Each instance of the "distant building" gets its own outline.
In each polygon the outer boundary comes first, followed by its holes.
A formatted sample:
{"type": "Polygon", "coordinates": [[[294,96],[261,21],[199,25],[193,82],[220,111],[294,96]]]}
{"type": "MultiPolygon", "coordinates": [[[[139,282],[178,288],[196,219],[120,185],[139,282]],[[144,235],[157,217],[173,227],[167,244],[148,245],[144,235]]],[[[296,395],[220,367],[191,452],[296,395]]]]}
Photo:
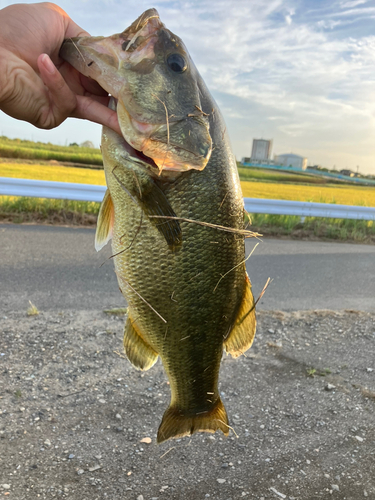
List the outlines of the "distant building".
{"type": "Polygon", "coordinates": [[[92,141],[87,140],[80,144],[80,147],[87,148],[93,148],[91,149],[95,148],[94,143],[93,145],[92,141]]]}
{"type": "Polygon", "coordinates": [[[353,172],[349,169],[341,169],[339,173],[346,176],[353,177],[355,176],[354,172],[353,172]]]}
{"type": "Polygon", "coordinates": [[[309,165],[311,166],[307,166],[307,170],[321,170],[322,168],[322,166],[320,165],[309,165]]]}
{"type": "Polygon", "coordinates": [[[251,157],[251,162],[256,162],[270,160],[272,152],[272,140],[257,139],[253,139],[253,143],[251,157]]]}
{"type": "Polygon", "coordinates": [[[290,153],[291,154],[287,154],[275,155],[274,160],[275,164],[281,165],[287,167],[300,168],[298,169],[306,170],[307,166],[307,158],[294,154],[290,153]]]}

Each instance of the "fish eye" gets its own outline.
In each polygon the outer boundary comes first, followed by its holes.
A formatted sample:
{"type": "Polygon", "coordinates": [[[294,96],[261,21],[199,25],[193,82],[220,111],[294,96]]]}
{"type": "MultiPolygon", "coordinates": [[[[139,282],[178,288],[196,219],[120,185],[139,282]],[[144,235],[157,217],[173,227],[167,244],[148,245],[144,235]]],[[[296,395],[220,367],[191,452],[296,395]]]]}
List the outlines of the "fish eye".
{"type": "Polygon", "coordinates": [[[184,58],[179,54],[171,54],[167,59],[167,63],[170,69],[176,73],[180,73],[184,72],[187,68],[187,64],[184,58]]]}

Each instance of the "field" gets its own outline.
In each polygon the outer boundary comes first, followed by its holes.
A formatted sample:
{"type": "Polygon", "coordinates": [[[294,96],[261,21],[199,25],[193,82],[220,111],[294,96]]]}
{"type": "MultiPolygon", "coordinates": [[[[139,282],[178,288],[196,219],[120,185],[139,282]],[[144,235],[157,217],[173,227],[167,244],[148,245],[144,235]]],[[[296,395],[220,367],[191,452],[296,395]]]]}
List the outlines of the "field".
{"type": "MultiPolygon", "coordinates": [[[[327,185],[293,184],[289,183],[283,184],[272,182],[253,182],[241,180],[241,184],[244,197],[306,201],[352,205],[375,206],[375,189],[370,187],[339,185],[327,185]]],[[[0,176],[7,177],[36,179],[40,180],[59,181],[100,185],[105,185],[104,171],[55,165],[39,165],[0,163],[0,176]]]]}
{"type": "Polygon", "coordinates": [[[347,205],[375,206],[375,188],[371,187],[363,186],[333,185],[319,186],[300,184],[289,184],[257,182],[241,182],[244,197],[301,201],[342,204],[347,205]]]}
{"type": "Polygon", "coordinates": [[[41,180],[78,183],[100,185],[105,185],[105,179],[104,170],[97,170],[84,168],[68,167],[58,165],[46,165],[15,163],[8,162],[6,163],[0,163],[0,177],[4,177],[30,179],[41,180]]]}
{"type": "MultiPolygon", "coordinates": [[[[285,174],[264,172],[252,173],[256,178],[249,182],[249,172],[241,172],[248,169],[240,169],[241,185],[245,197],[307,201],[353,205],[375,206],[375,188],[332,184],[321,185],[303,182],[289,182],[300,176],[285,174]]],[[[303,225],[299,217],[256,214],[251,214],[252,229],[266,235],[279,236],[311,237],[328,238],[366,242],[375,242],[375,226],[372,221],[340,220],[334,219],[306,218],[303,225]]],[[[100,203],[78,202],[74,201],[8,197],[2,196],[0,200],[0,220],[16,222],[45,222],[55,224],[95,225],[100,203]]],[[[0,176],[8,177],[105,185],[104,171],[85,168],[66,167],[61,165],[17,163],[1,162],[0,167],[0,176]]]]}
{"type": "Polygon", "coordinates": [[[272,182],[295,183],[324,184],[331,182],[323,177],[318,177],[314,175],[306,173],[301,173],[299,174],[275,171],[267,171],[264,169],[252,167],[250,168],[241,167],[240,164],[237,164],[239,173],[241,179],[245,181],[261,181],[272,182]]]}
{"type": "Polygon", "coordinates": [[[102,165],[102,157],[99,149],[87,148],[77,146],[60,146],[47,143],[35,142],[17,139],[9,139],[4,136],[0,136],[0,157],[5,158],[27,159],[36,160],[50,160],[97,165],[102,165]]]}

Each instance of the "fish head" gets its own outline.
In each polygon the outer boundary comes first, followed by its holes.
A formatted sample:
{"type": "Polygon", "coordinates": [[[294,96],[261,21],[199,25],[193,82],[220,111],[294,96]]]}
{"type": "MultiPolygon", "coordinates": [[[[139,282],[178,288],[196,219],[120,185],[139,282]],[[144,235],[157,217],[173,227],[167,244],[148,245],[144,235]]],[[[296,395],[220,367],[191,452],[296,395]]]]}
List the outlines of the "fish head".
{"type": "Polygon", "coordinates": [[[120,126],[124,139],[135,150],[152,159],[160,173],[164,171],[183,172],[192,169],[203,170],[209,160],[212,149],[212,141],[209,130],[208,114],[202,110],[198,82],[200,77],[181,39],[168,30],[160,20],[158,13],[155,9],[150,9],[145,12],[123,32],[109,37],[82,37],[65,40],[60,52],[61,57],[83,74],[94,79],[110,94],[117,100],[117,112],[120,126]]]}

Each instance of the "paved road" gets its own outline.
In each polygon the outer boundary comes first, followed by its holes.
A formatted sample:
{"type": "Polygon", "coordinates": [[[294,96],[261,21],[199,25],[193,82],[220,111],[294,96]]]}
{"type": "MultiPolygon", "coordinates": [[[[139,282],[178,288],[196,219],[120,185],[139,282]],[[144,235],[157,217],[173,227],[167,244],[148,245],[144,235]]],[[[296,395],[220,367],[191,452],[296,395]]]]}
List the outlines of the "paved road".
{"type": "MultiPolygon", "coordinates": [[[[125,302],[118,289],[112,261],[108,260],[110,247],[97,254],[93,247],[94,229],[35,226],[0,225],[0,312],[26,310],[29,299],[41,310],[93,310],[116,306],[123,306],[125,302]]],[[[375,247],[367,245],[264,239],[247,262],[248,271],[253,283],[254,295],[258,296],[268,276],[274,279],[260,304],[259,309],[279,309],[287,311],[315,309],[353,309],[365,311],[375,311],[375,247]]],[[[251,251],[255,240],[247,241],[247,250],[251,251]]]]}

